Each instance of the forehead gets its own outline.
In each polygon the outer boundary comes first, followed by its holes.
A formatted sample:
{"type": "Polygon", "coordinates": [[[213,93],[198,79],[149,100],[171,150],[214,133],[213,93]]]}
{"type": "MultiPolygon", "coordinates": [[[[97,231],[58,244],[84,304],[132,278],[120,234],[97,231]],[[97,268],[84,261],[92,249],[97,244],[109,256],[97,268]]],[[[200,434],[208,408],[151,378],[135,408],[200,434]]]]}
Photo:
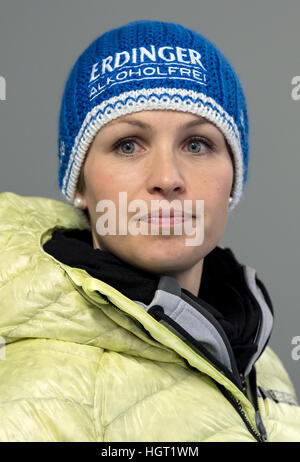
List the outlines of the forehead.
{"type": "Polygon", "coordinates": [[[143,110],[145,111],[136,112],[119,117],[109,122],[106,126],[113,127],[124,125],[134,125],[144,129],[150,129],[155,126],[160,127],[162,123],[173,124],[187,128],[193,127],[199,125],[209,125],[218,129],[213,123],[201,116],[181,111],[169,110],[143,110]]]}

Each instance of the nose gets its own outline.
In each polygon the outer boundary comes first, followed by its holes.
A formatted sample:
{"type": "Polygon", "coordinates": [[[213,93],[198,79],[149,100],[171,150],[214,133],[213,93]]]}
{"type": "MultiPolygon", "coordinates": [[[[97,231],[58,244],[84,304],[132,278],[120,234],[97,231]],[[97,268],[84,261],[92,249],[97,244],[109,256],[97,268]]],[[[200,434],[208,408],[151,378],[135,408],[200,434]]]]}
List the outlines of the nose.
{"type": "Polygon", "coordinates": [[[157,192],[159,192],[164,196],[171,200],[172,200],[172,196],[177,196],[185,191],[185,182],[183,176],[182,166],[180,164],[180,160],[169,144],[163,145],[161,144],[152,151],[151,159],[148,168],[149,168],[146,183],[147,188],[150,194],[157,192]]]}

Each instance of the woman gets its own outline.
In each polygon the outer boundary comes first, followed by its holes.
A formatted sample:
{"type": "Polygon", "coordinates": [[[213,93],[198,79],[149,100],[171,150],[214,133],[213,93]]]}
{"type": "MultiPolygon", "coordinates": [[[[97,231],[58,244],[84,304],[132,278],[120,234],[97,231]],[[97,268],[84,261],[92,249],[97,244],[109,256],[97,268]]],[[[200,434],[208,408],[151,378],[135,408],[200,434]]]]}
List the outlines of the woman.
{"type": "Polygon", "coordinates": [[[248,125],[245,98],[237,76],[227,60],[213,44],[196,32],[172,23],[141,20],[107,32],[94,41],[79,57],[71,72],[64,91],[59,124],[59,186],[66,198],[75,208],[55,200],[2,193],[0,201],[2,247],[0,333],[5,340],[7,358],[0,362],[0,440],[8,441],[300,441],[300,411],[293,386],[280,360],[268,345],[273,323],[273,306],[267,291],[253,268],[238,262],[232,251],[218,246],[225,228],[228,214],[239,202],[247,180],[248,154],[248,125]]]}

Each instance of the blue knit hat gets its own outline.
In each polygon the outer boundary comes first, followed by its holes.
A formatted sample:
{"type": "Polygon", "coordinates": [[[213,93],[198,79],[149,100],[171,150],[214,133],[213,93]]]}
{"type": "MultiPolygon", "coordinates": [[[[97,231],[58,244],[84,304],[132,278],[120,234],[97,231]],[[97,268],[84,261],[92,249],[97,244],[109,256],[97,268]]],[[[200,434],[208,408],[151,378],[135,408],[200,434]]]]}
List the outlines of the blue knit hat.
{"type": "Polygon", "coordinates": [[[248,158],[248,121],[245,97],[237,76],[228,61],[214,45],[200,34],[181,25],[167,22],[148,20],[138,20],[121,27],[108,31],[95,40],[80,56],[72,69],[65,87],[60,114],[58,147],[59,151],[59,187],[67,200],[73,202],[80,173],[88,148],[101,127],[114,119],[123,115],[139,111],[161,109],[189,112],[203,117],[213,123],[220,129],[232,150],[234,165],[234,181],[230,211],[239,201],[247,180],[248,158]]]}

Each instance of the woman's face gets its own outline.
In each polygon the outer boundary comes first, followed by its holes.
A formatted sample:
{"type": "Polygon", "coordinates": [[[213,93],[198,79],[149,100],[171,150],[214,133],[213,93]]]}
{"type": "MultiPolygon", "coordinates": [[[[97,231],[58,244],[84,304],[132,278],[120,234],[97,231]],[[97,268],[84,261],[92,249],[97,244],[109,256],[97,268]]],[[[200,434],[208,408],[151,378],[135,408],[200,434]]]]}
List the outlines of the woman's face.
{"type": "MultiPolygon", "coordinates": [[[[116,119],[101,128],[90,147],[84,163],[83,170],[86,188],[82,194],[76,193],[76,197],[82,197],[84,208],[88,207],[91,223],[94,247],[110,251],[124,261],[147,271],[166,274],[181,271],[186,271],[194,267],[217,245],[222,236],[226,225],[230,193],[233,182],[233,164],[222,133],[215,125],[200,117],[190,113],[162,110],[149,110],[126,115],[116,119]],[[184,212],[184,200],[191,200],[193,213],[196,214],[196,200],[204,200],[203,244],[195,246],[185,244],[188,237],[184,232],[184,223],[182,223],[183,232],[179,234],[172,233],[172,225],[168,234],[164,234],[159,224],[157,233],[151,235],[151,223],[146,225],[149,230],[148,234],[134,234],[128,231],[120,235],[112,233],[105,235],[98,235],[96,221],[109,210],[96,211],[97,202],[109,199],[116,207],[116,229],[118,234],[119,192],[126,193],[127,205],[134,200],[142,200],[147,204],[149,214],[154,200],[165,200],[169,204],[175,200],[179,201],[184,212]]],[[[127,207],[127,222],[138,213],[139,209],[130,212],[127,207]]],[[[201,222],[192,218],[193,228],[201,222]]]]}

